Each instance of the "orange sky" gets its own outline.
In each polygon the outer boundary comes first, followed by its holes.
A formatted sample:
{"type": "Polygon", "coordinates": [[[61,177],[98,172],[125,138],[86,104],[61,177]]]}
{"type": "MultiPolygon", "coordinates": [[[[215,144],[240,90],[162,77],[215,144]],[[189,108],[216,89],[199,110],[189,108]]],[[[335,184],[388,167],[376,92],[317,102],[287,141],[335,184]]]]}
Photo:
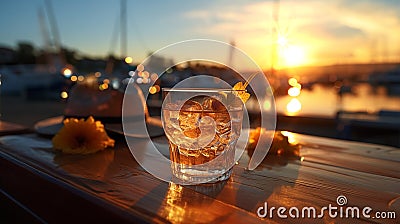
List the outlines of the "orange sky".
{"type": "MultiPolygon", "coordinates": [[[[391,2],[399,7],[395,7],[382,1],[281,1],[279,5],[279,18],[278,23],[274,23],[273,16],[274,2],[255,2],[249,4],[237,11],[219,14],[215,11],[192,11],[187,14],[189,18],[205,19],[219,21],[211,24],[205,29],[200,29],[204,32],[212,34],[221,34],[230,35],[238,47],[244,50],[257,61],[259,65],[265,68],[271,66],[274,44],[277,52],[275,66],[279,68],[290,66],[313,65],[324,65],[340,63],[355,63],[388,62],[400,61],[400,2],[391,2]],[[276,35],[273,30],[277,31],[276,35]]],[[[200,28],[194,28],[199,32],[200,28]]]]}

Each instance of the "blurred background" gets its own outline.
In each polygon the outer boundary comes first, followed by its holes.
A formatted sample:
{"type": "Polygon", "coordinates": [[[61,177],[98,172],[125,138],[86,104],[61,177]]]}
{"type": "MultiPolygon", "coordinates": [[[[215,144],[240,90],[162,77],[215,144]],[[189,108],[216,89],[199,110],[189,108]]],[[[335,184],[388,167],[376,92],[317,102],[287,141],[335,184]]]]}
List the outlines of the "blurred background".
{"type": "MultiPolygon", "coordinates": [[[[260,66],[271,85],[275,98],[278,116],[277,128],[306,134],[389,145],[400,147],[400,2],[396,0],[345,0],[329,1],[307,0],[303,1],[287,0],[230,1],[226,0],[201,2],[195,1],[186,2],[176,1],[161,2],[153,0],[141,1],[72,0],[68,1],[36,0],[5,0],[0,3],[0,106],[1,120],[31,126],[45,118],[62,115],[71,89],[74,85],[95,79],[100,92],[120,88],[124,80],[132,77],[141,88],[149,91],[148,105],[152,115],[159,115],[162,87],[169,87],[191,75],[206,74],[222,77],[230,83],[237,82],[235,75],[224,66],[213,64],[206,65],[194,63],[176,64],[173,54],[155,58],[153,63],[170,67],[159,80],[160,74],[136,71],[139,65],[151,53],[176,42],[196,38],[214,39],[232,44],[223,52],[214,52],[208,48],[211,54],[221,54],[226,59],[224,65],[241,65],[233,49],[237,47],[245,52],[260,66]]],[[[248,103],[250,109],[257,99],[252,99],[248,103]]],[[[271,107],[271,103],[265,102],[261,106],[271,107]]]]}

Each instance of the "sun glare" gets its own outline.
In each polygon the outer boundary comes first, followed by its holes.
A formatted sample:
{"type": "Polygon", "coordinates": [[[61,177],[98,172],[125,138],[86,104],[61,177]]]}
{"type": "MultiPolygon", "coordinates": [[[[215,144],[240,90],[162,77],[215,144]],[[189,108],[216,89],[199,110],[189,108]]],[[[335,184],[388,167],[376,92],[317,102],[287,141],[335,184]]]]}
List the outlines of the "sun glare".
{"type": "Polygon", "coordinates": [[[293,39],[293,37],[289,36],[289,34],[285,32],[278,32],[278,37],[277,35],[276,43],[278,47],[278,56],[280,60],[278,67],[286,67],[299,66],[305,64],[306,61],[304,49],[301,47],[294,45],[292,45],[293,39]]]}
{"type": "Polygon", "coordinates": [[[287,38],[283,35],[279,35],[277,40],[277,44],[281,46],[282,47],[286,47],[288,43],[288,42],[287,38]]]}
{"type": "Polygon", "coordinates": [[[285,49],[283,56],[287,66],[297,66],[301,65],[305,63],[305,54],[303,49],[297,46],[290,46],[285,49]]]}

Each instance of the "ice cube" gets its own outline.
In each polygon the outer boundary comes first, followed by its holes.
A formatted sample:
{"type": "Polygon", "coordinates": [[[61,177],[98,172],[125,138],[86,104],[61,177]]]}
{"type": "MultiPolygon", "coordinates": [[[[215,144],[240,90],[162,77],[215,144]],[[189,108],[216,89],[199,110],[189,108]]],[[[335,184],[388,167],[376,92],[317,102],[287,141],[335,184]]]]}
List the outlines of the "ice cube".
{"type": "Polygon", "coordinates": [[[185,136],[189,137],[190,138],[195,138],[199,137],[201,132],[199,126],[201,115],[203,109],[201,104],[197,102],[192,100],[187,100],[184,104],[180,110],[179,115],[179,125],[185,136]]]}
{"type": "Polygon", "coordinates": [[[220,122],[227,123],[231,120],[230,119],[229,112],[228,111],[224,104],[219,101],[218,99],[211,97],[206,97],[203,102],[202,105],[204,110],[203,115],[204,116],[208,116],[212,117],[217,124],[217,126],[220,122]]]}
{"type": "Polygon", "coordinates": [[[202,116],[200,122],[199,121],[199,126],[201,131],[201,135],[199,136],[197,140],[200,145],[207,145],[214,139],[216,131],[214,119],[208,116],[202,116]]]}
{"type": "Polygon", "coordinates": [[[204,110],[209,111],[219,111],[217,112],[223,111],[227,111],[226,107],[217,99],[212,97],[206,97],[203,101],[202,105],[204,110]]]}

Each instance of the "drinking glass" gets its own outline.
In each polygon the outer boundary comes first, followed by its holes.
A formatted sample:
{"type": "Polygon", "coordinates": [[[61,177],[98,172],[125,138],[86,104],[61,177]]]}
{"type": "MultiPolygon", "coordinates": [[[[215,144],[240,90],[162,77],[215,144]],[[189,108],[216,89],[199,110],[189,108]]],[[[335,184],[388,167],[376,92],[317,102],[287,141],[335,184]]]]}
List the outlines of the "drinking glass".
{"type": "Polygon", "coordinates": [[[241,100],[238,96],[240,91],[230,89],[200,88],[163,88],[163,98],[162,119],[164,130],[168,139],[172,172],[175,177],[187,182],[196,183],[216,182],[228,179],[230,177],[235,160],[235,147],[242,128],[243,110],[243,104],[241,100]]]}

